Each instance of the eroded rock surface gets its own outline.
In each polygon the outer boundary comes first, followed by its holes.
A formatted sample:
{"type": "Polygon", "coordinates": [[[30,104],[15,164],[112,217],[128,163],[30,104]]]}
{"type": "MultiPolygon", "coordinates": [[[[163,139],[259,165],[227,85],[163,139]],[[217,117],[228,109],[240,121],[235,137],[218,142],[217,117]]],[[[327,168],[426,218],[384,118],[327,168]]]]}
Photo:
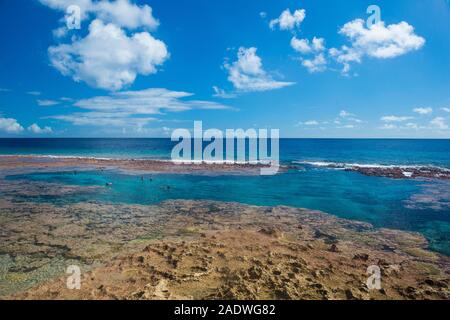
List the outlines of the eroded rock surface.
{"type": "Polygon", "coordinates": [[[427,241],[418,234],[386,229],[374,229],[370,224],[340,219],[320,212],[286,207],[260,207],[229,203],[205,201],[168,201],[156,206],[118,205],[90,203],[56,207],[48,204],[12,203],[5,199],[1,203],[0,264],[0,293],[4,298],[25,299],[259,299],[450,299],[449,281],[450,263],[448,257],[426,250],[427,241]],[[66,286],[65,266],[79,264],[83,272],[80,290],[69,290],[66,286]],[[367,286],[367,267],[377,265],[381,272],[381,290],[370,290],[367,286]]]}

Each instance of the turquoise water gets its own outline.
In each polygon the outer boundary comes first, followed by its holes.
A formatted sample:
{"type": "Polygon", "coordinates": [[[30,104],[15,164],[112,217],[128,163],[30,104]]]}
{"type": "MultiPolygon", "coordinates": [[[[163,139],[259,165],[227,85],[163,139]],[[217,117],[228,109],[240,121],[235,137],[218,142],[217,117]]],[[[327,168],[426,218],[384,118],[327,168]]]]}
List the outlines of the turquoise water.
{"type": "MultiPolygon", "coordinates": [[[[194,175],[145,175],[143,182],[140,176],[118,171],[101,171],[42,173],[8,176],[10,180],[33,180],[83,186],[100,186],[105,192],[43,197],[16,197],[16,201],[26,200],[43,201],[60,204],[82,201],[101,201],[115,203],[151,204],[170,199],[203,199],[240,202],[255,205],[284,205],[321,210],[341,217],[369,222],[378,227],[386,227],[420,232],[428,238],[432,249],[450,255],[450,181],[397,180],[379,177],[368,177],[355,172],[327,169],[307,165],[301,170],[293,170],[273,176],[216,176],[194,175]],[[112,186],[106,188],[105,184],[112,182],[112,186]]],[[[281,139],[280,144],[281,162],[287,164],[298,161],[318,161],[367,164],[428,165],[450,168],[450,140],[390,140],[376,139],[372,140],[356,139],[281,139]]],[[[167,139],[0,139],[0,154],[27,154],[121,158],[168,158],[174,143],[167,139]]]]}
{"type": "Polygon", "coordinates": [[[429,182],[422,181],[398,180],[376,177],[367,177],[354,172],[311,168],[304,171],[293,170],[273,176],[232,176],[178,175],[149,175],[139,176],[113,171],[95,171],[79,172],[39,173],[10,176],[6,179],[41,181],[83,186],[98,186],[104,188],[104,192],[92,194],[81,193],[67,196],[23,197],[17,200],[52,202],[58,204],[64,204],[81,201],[99,201],[111,203],[152,204],[169,199],[202,199],[239,202],[248,204],[269,206],[284,205],[321,210],[341,217],[369,222],[378,227],[385,227],[422,232],[430,241],[432,249],[450,255],[450,226],[449,199],[445,197],[445,193],[450,187],[449,183],[440,183],[433,191],[435,198],[427,205],[420,202],[420,208],[410,208],[416,203],[410,199],[415,195],[420,195],[430,187],[429,182]],[[437,210],[430,208],[439,202],[447,209],[437,210]],[[444,192],[444,198],[436,197],[437,192],[444,192]],[[107,187],[105,183],[114,183],[107,187]]]}

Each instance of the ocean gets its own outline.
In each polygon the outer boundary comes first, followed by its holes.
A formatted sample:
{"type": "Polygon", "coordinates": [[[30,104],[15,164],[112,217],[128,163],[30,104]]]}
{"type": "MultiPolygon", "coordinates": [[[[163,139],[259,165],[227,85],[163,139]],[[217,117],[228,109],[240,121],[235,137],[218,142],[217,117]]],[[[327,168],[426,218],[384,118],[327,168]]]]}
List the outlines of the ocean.
{"type": "MultiPolygon", "coordinates": [[[[319,210],[344,218],[370,222],[376,227],[391,228],[419,232],[429,240],[431,249],[450,255],[450,180],[404,179],[393,179],[382,177],[366,176],[359,173],[325,167],[326,164],[334,163],[367,166],[429,166],[450,169],[450,140],[400,140],[378,139],[280,139],[280,158],[282,164],[303,164],[299,167],[273,176],[158,174],[144,175],[144,179],[134,173],[116,170],[73,172],[74,171],[44,173],[40,172],[10,175],[5,179],[47,182],[85,186],[103,186],[110,182],[114,184],[98,194],[77,194],[41,197],[34,195],[17,197],[16,201],[30,201],[49,202],[59,205],[83,201],[99,201],[111,203],[152,204],[171,199],[200,199],[237,202],[254,205],[272,206],[283,205],[319,210]]],[[[148,159],[169,159],[174,142],[167,139],[0,139],[0,155],[36,155],[58,157],[74,156],[83,157],[148,159]]]]}

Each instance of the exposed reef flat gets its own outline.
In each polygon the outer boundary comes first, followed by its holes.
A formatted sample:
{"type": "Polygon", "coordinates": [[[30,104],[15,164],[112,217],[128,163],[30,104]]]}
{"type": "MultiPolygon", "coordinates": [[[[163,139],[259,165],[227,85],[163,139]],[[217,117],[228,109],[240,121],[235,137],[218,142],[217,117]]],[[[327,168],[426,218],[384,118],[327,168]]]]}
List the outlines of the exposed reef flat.
{"type": "Polygon", "coordinates": [[[20,168],[23,170],[29,169],[52,170],[72,168],[80,168],[84,170],[89,168],[94,169],[107,169],[111,168],[134,171],[140,171],[158,173],[174,173],[217,174],[223,173],[230,174],[260,174],[260,169],[268,165],[261,164],[235,163],[236,164],[214,163],[190,163],[186,164],[173,162],[169,160],[131,159],[107,158],[73,157],[30,156],[0,156],[0,170],[8,170],[20,168]]]}
{"type": "Polygon", "coordinates": [[[404,168],[400,167],[384,168],[376,168],[356,167],[351,168],[346,168],[345,171],[355,171],[368,176],[378,176],[391,178],[396,179],[405,179],[428,178],[433,179],[446,180],[450,179],[450,170],[446,170],[438,168],[430,167],[424,167],[404,168]]]}
{"type": "Polygon", "coordinates": [[[286,207],[260,207],[231,203],[204,201],[168,201],[152,206],[130,205],[112,205],[100,203],[84,203],[62,206],[24,202],[13,203],[6,197],[0,201],[0,297],[8,299],[220,299],[450,299],[450,261],[448,257],[427,250],[427,241],[419,234],[393,230],[373,228],[370,224],[340,219],[322,212],[286,207]],[[65,268],[72,264],[80,265],[82,272],[81,290],[66,289],[65,268]],[[381,270],[381,290],[368,290],[366,268],[376,264],[381,270]]]}
{"type": "Polygon", "coordinates": [[[302,165],[348,171],[358,172],[365,175],[370,176],[388,177],[394,179],[411,179],[424,178],[442,180],[450,180],[450,169],[431,166],[406,166],[366,164],[355,164],[347,163],[303,161],[295,161],[296,165],[302,165]]]}

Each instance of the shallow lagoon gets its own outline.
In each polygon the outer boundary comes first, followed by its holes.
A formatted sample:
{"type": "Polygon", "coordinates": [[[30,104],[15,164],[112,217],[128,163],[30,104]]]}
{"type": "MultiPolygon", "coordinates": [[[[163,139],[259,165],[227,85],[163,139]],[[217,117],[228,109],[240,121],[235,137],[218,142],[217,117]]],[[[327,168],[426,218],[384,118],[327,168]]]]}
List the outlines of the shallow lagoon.
{"type": "Polygon", "coordinates": [[[293,170],[273,176],[201,175],[157,174],[138,175],[134,173],[114,170],[73,172],[36,173],[7,176],[7,180],[23,180],[81,186],[100,186],[103,192],[93,193],[78,193],[61,196],[15,196],[15,201],[27,201],[50,202],[56,204],[68,204],[83,201],[98,201],[110,203],[153,204],[169,199],[200,199],[239,202],[247,204],[267,206],[285,205],[320,210],[341,217],[369,222],[378,227],[384,227],[421,232],[428,238],[432,249],[450,255],[450,183],[444,181],[396,180],[377,177],[369,177],[353,172],[306,167],[305,170],[293,170]]]}

